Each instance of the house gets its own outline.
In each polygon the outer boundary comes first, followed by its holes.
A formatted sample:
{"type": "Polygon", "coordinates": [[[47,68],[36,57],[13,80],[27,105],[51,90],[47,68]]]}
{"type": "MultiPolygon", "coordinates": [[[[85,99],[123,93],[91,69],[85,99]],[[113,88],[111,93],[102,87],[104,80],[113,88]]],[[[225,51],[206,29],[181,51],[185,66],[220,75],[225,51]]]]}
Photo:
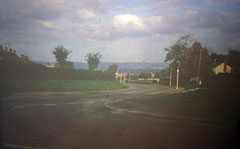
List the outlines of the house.
{"type": "Polygon", "coordinates": [[[117,73],[116,71],[115,76],[116,80],[120,80],[121,85],[122,84],[125,84],[125,82],[127,74],[121,73],[117,73]]]}
{"type": "Polygon", "coordinates": [[[29,62],[29,60],[28,56],[22,55],[21,54],[20,58],[22,62],[27,63],[29,62]]]}
{"type": "Polygon", "coordinates": [[[231,66],[227,65],[226,62],[224,62],[218,65],[212,69],[215,74],[218,75],[220,73],[231,73],[232,71],[232,70],[231,66]]]}
{"type": "Polygon", "coordinates": [[[8,47],[3,48],[2,44],[1,46],[0,44],[0,61],[13,61],[18,59],[17,54],[16,56],[16,51],[11,49],[8,50],[8,47]]]}
{"type": "Polygon", "coordinates": [[[55,68],[55,64],[52,64],[48,63],[44,65],[48,68],[55,68]]]}
{"type": "Polygon", "coordinates": [[[0,61],[9,62],[13,62],[20,61],[19,57],[16,55],[16,50],[12,50],[11,47],[9,50],[8,47],[6,47],[4,48],[1,44],[0,46],[0,61]]]}
{"type": "Polygon", "coordinates": [[[8,49],[8,47],[6,47],[4,48],[1,44],[0,47],[0,61],[7,62],[20,62],[29,63],[30,61],[28,58],[28,56],[22,55],[20,57],[16,54],[16,50],[8,49]]]}
{"type": "Polygon", "coordinates": [[[137,80],[142,81],[155,81],[159,83],[160,82],[160,78],[140,78],[137,80]]]}
{"type": "Polygon", "coordinates": [[[117,80],[121,78],[125,78],[127,75],[128,74],[122,73],[117,73],[116,71],[115,76],[115,77],[117,80]]]}
{"type": "Polygon", "coordinates": [[[141,81],[152,81],[160,83],[158,82],[160,82],[160,78],[156,77],[154,73],[152,72],[150,73],[141,73],[139,76],[138,80],[141,81]]]}

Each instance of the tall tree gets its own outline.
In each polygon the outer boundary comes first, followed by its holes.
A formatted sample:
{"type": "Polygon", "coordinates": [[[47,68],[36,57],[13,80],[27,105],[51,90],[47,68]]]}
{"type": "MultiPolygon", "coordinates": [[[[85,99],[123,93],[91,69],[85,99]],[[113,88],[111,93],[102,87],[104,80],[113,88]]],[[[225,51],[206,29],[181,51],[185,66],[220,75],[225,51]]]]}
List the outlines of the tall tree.
{"type": "Polygon", "coordinates": [[[95,67],[96,69],[97,67],[100,63],[100,61],[102,57],[100,53],[98,51],[97,53],[91,52],[93,53],[88,53],[85,57],[86,62],[87,60],[88,66],[90,71],[94,71],[95,67]]]}
{"type": "Polygon", "coordinates": [[[61,68],[64,64],[65,62],[66,64],[66,60],[67,56],[73,51],[67,50],[66,47],[65,49],[63,45],[56,45],[58,46],[53,48],[55,49],[52,50],[52,52],[55,56],[57,62],[60,66],[61,68]]]}
{"type": "Polygon", "coordinates": [[[227,57],[228,64],[233,68],[232,72],[235,74],[239,75],[240,73],[240,52],[235,50],[229,50],[229,53],[227,57]]]}
{"type": "Polygon", "coordinates": [[[192,48],[192,42],[193,40],[191,36],[187,35],[185,36],[180,36],[178,41],[173,45],[169,48],[165,48],[165,50],[167,53],[165,58],[165,62],[170,62],[170,67],[172,67],[173,71],[173,82],[176,78],[176,71],[179,64],[178,62],[182,63],[181,64],[180,71],[180,82],[187,82],[192,76],[193,70],[192,66],[193,67],[189,62],[191,58],[192,48]]]}
{"type": "Polygon", "coordinates": [[[165,62],[170,62],[170,67],[172,67],[173,71],[173,79],[176,79],[176,70],[180,61],[181,64],[180,71],[180,82],[185,83],[189,82],[191,79],[195,79],[199,76],[201,76],[205,73],[202,73],[208,70],[206,67],[208,60],[208,52],[207,48],[203,48],[201,44],[195,40],[189,35],[185,35],[187,36],[181,36],[177,42],[169,48],[165,48],[165,52],[166,50],[167,52],[165,59],[165,62]]]}

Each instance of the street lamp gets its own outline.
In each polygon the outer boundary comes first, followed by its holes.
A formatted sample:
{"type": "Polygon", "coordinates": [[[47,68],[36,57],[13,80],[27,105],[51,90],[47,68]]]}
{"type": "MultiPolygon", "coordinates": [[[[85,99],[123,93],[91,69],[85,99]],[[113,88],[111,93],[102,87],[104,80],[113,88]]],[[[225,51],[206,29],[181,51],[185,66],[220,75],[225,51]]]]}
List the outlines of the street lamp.
{"type": "Polygon", "coordinates": [[[179,89],[178,85],[179,87],[179,70],[181,63],[180,61],[177,61],[178,65],[177,69],[177,73],[176,86],[177,91],[179,89]]]}
{"type": "Polygon", "coordinates": [[[197,83],[199,86],[200,82],[200,73],[201,63],[202,51],[203,49],[201,47],[200,51],[199,60],[198,70],[197,77],[197,83]]]}
{"type": "Polygon", "coordinates": [[[172,80],[172,67],[170,67],[170,76],[169,85],[171,88],[172,80]]]}

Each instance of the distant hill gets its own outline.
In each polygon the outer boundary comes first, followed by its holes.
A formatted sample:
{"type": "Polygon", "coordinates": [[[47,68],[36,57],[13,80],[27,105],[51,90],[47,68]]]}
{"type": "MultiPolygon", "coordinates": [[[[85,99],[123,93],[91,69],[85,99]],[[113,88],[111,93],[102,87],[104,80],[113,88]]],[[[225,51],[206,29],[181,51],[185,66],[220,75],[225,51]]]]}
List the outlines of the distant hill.
{"type": "MultiPolygon", "coordinates": [[[[98,67],[97,70],[107,70],[109,66],[109,65],[113,64],[117,64],[120,72],[131,73],[152,72],[157,72],[162,69],[164,69],[168,67],[168,64],[164,63],[165,62],[157,63],[149,63],[131,62],[122,62],[118,63],[110,62],[101,62],[98,67]]],[[[79,62],[73,62],[74,65],[76,69],[88,69],[88,65],[87,63],[79,62]]],[[[42,64],[46,64],[47,62],[36,61],[35,63],[42,64]]],[[[51,62],[49,63],[53,63],[55,62],[51,62]]]]}

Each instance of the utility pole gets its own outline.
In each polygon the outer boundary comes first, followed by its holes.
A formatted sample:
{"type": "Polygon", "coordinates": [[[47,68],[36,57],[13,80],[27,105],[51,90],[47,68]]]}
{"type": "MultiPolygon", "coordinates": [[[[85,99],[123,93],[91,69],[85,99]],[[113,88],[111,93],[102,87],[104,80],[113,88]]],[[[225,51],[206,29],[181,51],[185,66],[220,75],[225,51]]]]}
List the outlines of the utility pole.
{"type": "Polygon", "coordinates": [[[170,67],[170,80],[169,85],[171,88],[172,76],[172,67],[170,67]]]}
{"type": "Polygon", "coordinates": [[[198,70],[197,79],[197,83],[199,86],[200,77],[200,73],[201,63],[202,49],[201,47],[200,51],[199,60],[198,70]]]}
{"type": "Polygon", "coordinates": [[[180,61],[177,61],[178,65],[177,69],[177,73],[176,86],[177,91],[179,88],[179,70],[181,63],[180,61]]]}

